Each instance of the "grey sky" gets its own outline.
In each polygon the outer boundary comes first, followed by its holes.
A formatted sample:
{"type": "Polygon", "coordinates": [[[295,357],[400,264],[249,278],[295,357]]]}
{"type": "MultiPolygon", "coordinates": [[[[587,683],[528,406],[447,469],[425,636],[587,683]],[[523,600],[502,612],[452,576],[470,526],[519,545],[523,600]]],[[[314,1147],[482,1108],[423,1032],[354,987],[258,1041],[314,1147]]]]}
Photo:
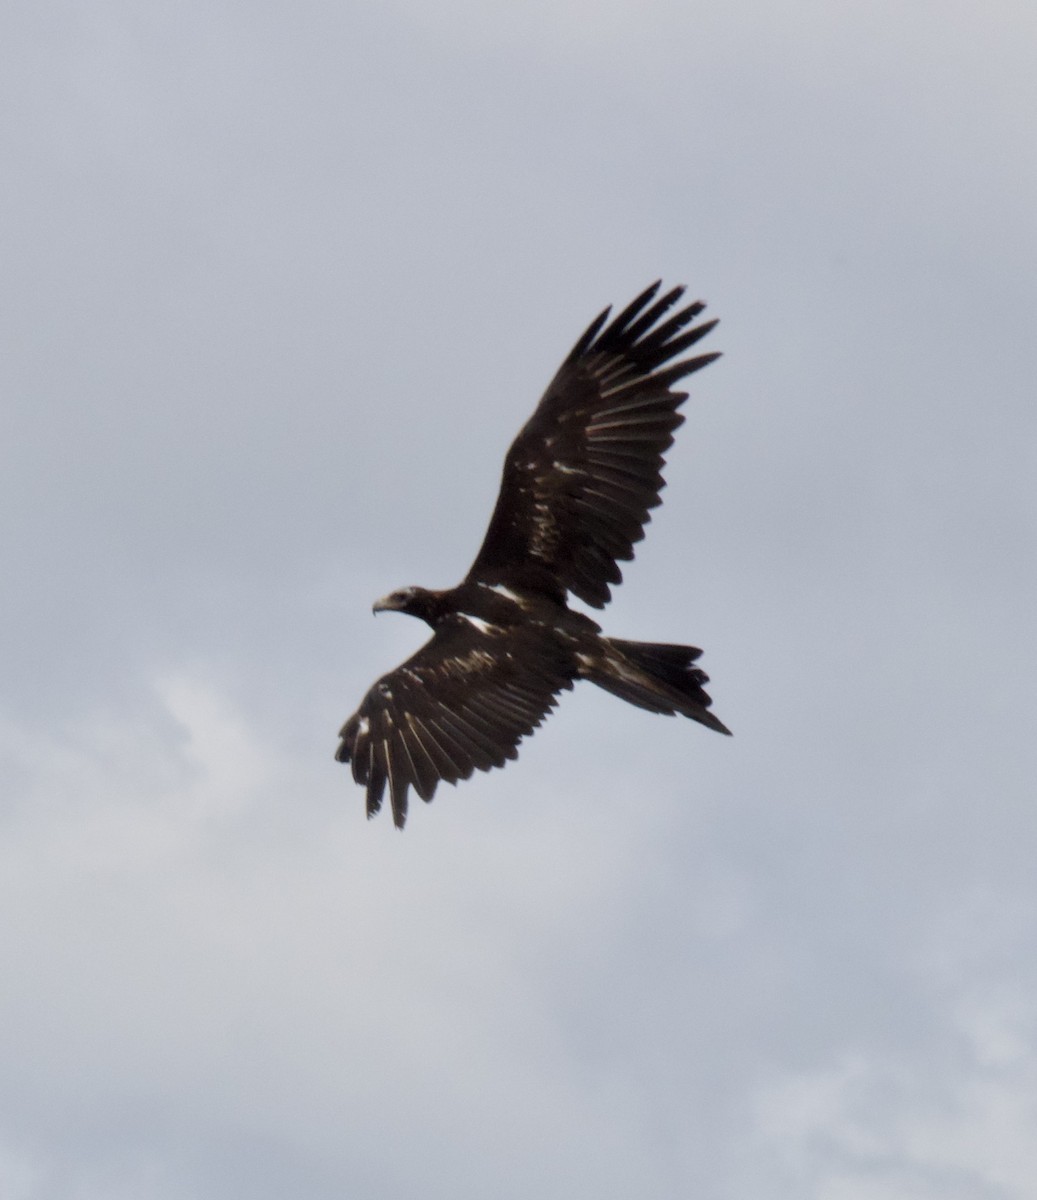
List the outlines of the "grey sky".
{"type": "Polygon", "coordinates": [[[17,1200],[370,1198],[804,1200],[1029,1200],[1037,1191],[1037,899],[1034,328],[1037,317],[1037,19],[1031,4],[613,3],[129,4],[11,3],[0,18],[0,392],[0,758],[0,1195],[17,1200]],[[730,741],[578,688],[508,767],[417,805],[405,834],[363,818],[363,795],[333,758],[337,730],[372,680],[424,640],[417,622],[370,615],[370,601],[399,584],[452,585],[473,557],[493,505],[503,453],[573,340],[605,302],[623,303],[658,275],[708,301],[724,358],[694,379],[661,507],[603,623],[610,634],[700,644],[730,741]]]}

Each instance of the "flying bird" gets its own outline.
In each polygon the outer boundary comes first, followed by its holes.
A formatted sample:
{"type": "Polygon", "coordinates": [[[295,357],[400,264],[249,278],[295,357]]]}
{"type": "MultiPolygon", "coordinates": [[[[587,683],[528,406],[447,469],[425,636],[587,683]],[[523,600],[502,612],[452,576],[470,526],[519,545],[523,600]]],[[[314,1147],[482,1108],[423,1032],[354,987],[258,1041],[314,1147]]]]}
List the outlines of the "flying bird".
{"type": "Polygon", "coordinates": [[[452,784],[517,757],[517,747],[555,706],[558,695],[583,678],[643,709],[668,715],[681,714],[725,735],[731,732],[711,712],[697,647],[609,639],[589,616],[566,605],[569,593],[593,608],[604,608],[622,577],[617,561],[629,561],[665,485],[661,472],[687,393],[673,389],[680,381],[720,356],[716,352],[680,358],[713,328],[715,320],[692,324],[705,307],[701,302],[675,308],[685,289],[678,286],[660,296],[657,281],[610,321],[607,307],[579,338],[506,455],[499,495],[482,545],[464,581],[450,590],[405,587],[375,602],[373,612],[398,611],[423,619],[434,635],[415,655],[376,682],[341,730],[337,761],[351,763],[354,780],[365,787],[368,817],[379,812],[387,785],[395,826],[404,828],[410,788],[428,803],[441,780],[452,784]]]}

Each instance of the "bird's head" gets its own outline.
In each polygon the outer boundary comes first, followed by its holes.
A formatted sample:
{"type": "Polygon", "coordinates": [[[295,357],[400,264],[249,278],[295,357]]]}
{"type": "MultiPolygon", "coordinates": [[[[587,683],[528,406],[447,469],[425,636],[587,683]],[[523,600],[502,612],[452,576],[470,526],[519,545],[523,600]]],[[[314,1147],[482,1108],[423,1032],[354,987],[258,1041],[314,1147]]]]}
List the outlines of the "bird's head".
{"type": "Polygon", "coordinates": [[[421,587],[406,587],[395,591],[375,602],[372,607],[372,612],[394,611],[406,613],[427,620],[433,616],[437,594],[421,587]]]}

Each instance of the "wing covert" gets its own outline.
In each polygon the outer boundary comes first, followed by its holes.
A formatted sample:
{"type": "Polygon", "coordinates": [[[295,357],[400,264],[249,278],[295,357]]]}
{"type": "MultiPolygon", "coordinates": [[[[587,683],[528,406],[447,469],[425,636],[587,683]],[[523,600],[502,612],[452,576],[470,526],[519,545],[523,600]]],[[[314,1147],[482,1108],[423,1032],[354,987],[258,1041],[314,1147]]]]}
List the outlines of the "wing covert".
{"type": "Polygon", "coordinates": [[[351,762],[354,779],[367,788],[367,816],[379,812],[387,785],[395,824],[400,829],[405,825],[410,787],[428,803],[441,780],[453,784],[470,776],[475,769],[487,771],[517,757],[518,742],[533,731],[554,706],[557,693],[572,686],[572,670],[554,647],[535,631],[522,627],[480,630],[459,613],[441,624],[432,639],[408,660],[376,682],[341,730],[337,761],[351,762]]]}
{"type": "Polygon", "coordinates": [[[684,330],[705,308],[696,302],[665,316],[685,291],[678,286],[657,299],[660,283],[656,282],[609,323],[610,308],[599,315],[573,347],[506,456],[500,492],[484,541],[467,577],[470,581],[522,585],[545,591],[562,601],[567,590],[594,607],[603,607],[622,576],[616,561],[631,560],[651,512],[660,502],[664,456],[683,417],[677,410],[688,394],[672,390],[675,383],[720,356],[714,353],[673,361],[713,328],[715,320],[684,330]]]}

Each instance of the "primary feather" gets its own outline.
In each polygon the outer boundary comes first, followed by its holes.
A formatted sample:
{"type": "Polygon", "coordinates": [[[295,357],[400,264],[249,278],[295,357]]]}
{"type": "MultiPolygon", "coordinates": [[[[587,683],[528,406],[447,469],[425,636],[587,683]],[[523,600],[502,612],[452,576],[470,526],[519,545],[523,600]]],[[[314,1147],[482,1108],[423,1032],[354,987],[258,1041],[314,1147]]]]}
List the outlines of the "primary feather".
{"type": "Polygon", "coordinates": [[[684,289],[677,287],[652,304],[659,287],[656,282],[606,326],[609,309],[600,314],[575,345],[507,454],[499,497],[482,546],[468,575],[469,580],[525,582],[562,600],[567,590],[594,607],[604,607],[610,598],[610,585],[622,581],[617,560],[631,560],[652,508],[660,505],[663,457],[684,417],[676,411],[688,395],[672,389],[675,383],[719,357],[715,352],[665,365],[704,336],[717,324],[713,320],[681,332],[705,307],[699,302],[685,307],[661,324],[656,324],[679,299],[684,289]]]}

